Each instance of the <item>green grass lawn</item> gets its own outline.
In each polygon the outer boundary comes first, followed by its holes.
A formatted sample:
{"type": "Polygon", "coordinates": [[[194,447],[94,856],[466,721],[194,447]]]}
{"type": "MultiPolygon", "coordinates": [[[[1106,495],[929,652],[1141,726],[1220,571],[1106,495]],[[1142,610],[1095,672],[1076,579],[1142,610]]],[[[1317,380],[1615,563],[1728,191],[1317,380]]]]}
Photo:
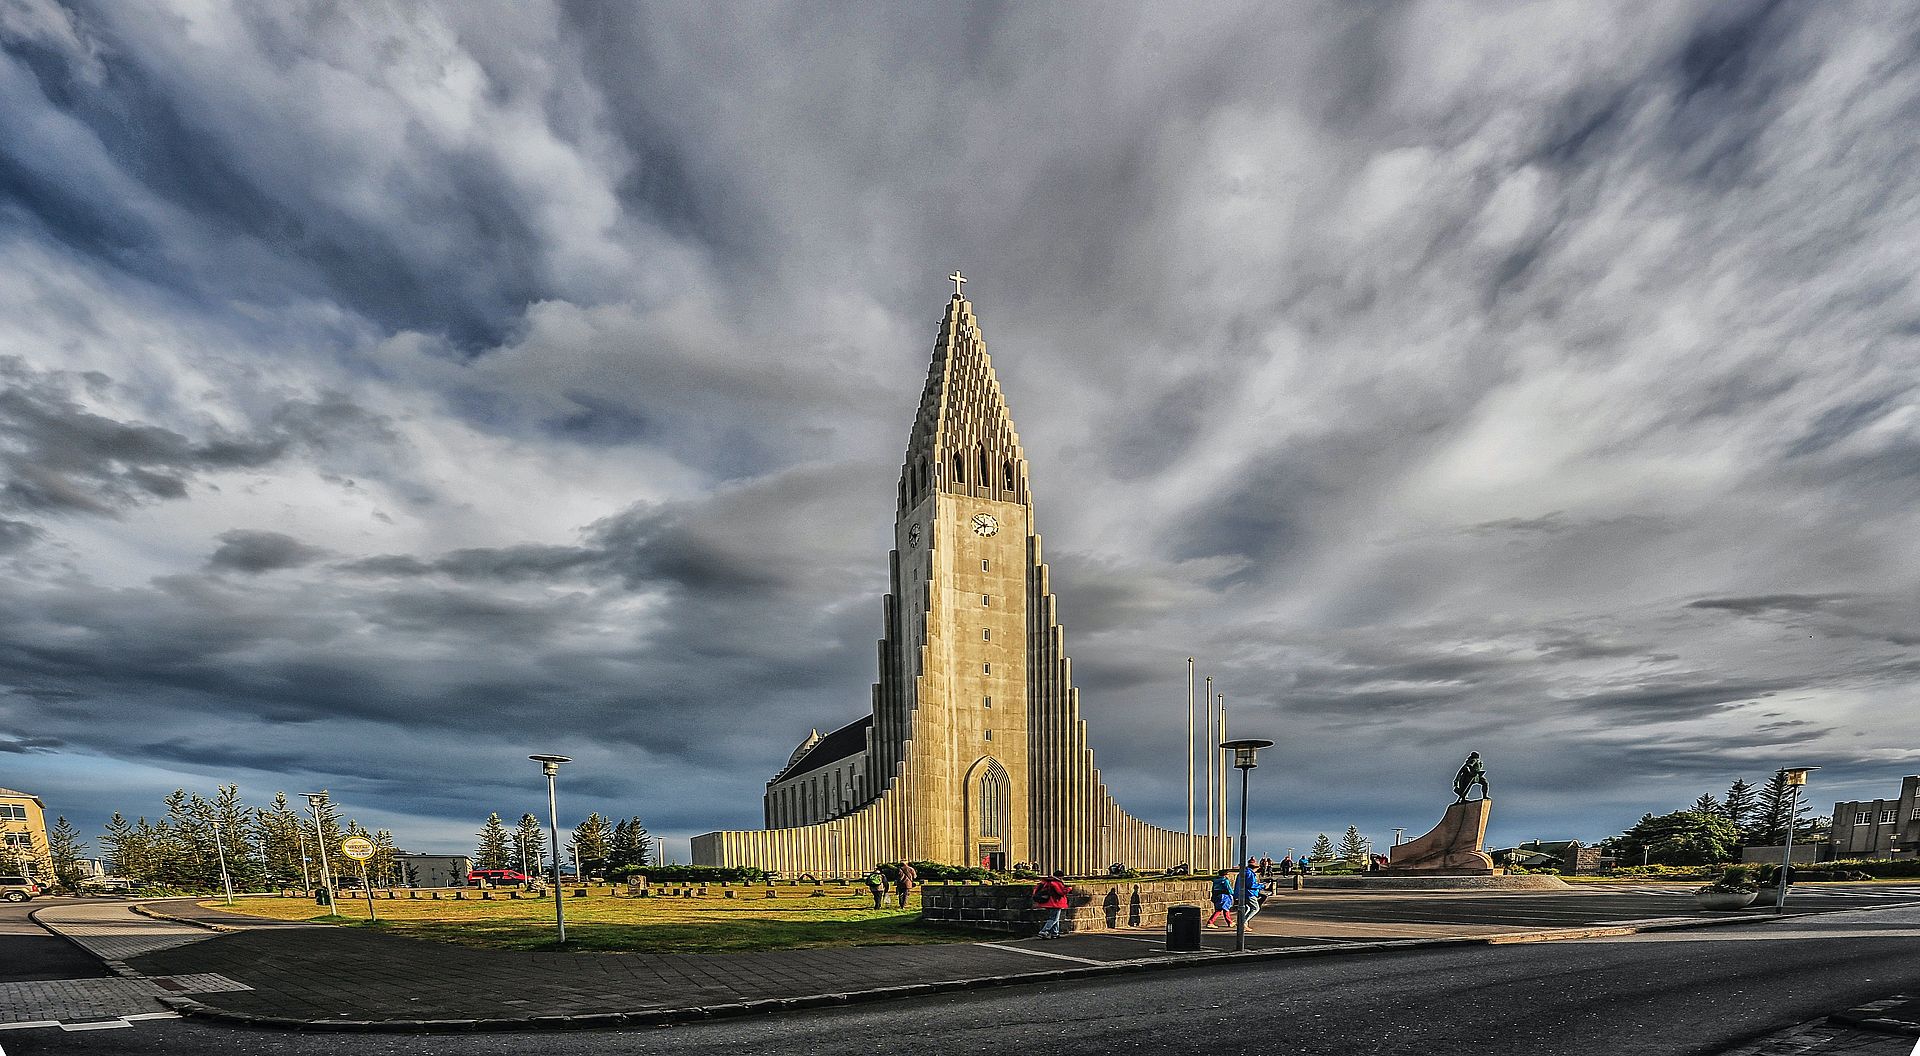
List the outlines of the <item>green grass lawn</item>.
{"type": "MultiPolygon", "coordinates": [[[[855,896],[830,887],[827,897],[808,898],[808,887],[780,888],[776,899],[765,899],[760,888],[737,889],[736,898],[614,898],[602,887],[585,898],[566,897],[568,949],[618,952],[727,953],[763,950],[956,942],[988,937],[984,932],[921,924],[917,907],[874,910],[864,890],[855,896]]],[[[395,934],[474,947],[523,950],[554,949],[554,913],[551,898],[508,900],[504,891],[488,902],[471,891],[464,900],[375,899],[379,924],[368,925],[365,901],[344,894],[338,902],[339,916],[316,915],[314,903],[305,898],[250,897],[237,900],[231,910],[250,915],[378,928],[395,934]]],[[[214,899],[201,904],[225,910],[224,903],[214,899]]]]}

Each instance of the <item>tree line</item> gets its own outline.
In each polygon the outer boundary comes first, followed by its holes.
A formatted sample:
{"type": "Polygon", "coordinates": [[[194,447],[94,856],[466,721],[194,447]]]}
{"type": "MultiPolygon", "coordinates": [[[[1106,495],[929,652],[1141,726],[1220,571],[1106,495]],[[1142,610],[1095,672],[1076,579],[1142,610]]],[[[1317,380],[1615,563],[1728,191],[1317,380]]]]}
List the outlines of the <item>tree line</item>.
{"type": "Polygon", "coordinates": [[[1613,855],[1620,865],[1701,865],[1734,860],[1743,846],[1783,844],[1790,828],[1797,843],[1824,839],[1830,819],[1811,817],[1811,805],[1793,794],[1786,770],[1778,770],[1758,789],[1744,779],[1734,781],[1722,798],[1705,792],[1688,807],[1662,815],[1646,814],[1628,831],[1601,842],[1602,850],[1613,855]]]}
{"type": "MultiPolygon", "coordinates": [[[[620,876],[658,864],[658,845],[637,816],[613,823],[595,811],[573,827],[567,846],[582,875],[620,876]]],[[[548,837],[534,813],[523,813],[516,827],[509,830],[498,812],[490,814],[477,836],[478,842],[471,860],[474,869],[517,869],[530,875],[540,872],[548,844],[548,837]]]]}

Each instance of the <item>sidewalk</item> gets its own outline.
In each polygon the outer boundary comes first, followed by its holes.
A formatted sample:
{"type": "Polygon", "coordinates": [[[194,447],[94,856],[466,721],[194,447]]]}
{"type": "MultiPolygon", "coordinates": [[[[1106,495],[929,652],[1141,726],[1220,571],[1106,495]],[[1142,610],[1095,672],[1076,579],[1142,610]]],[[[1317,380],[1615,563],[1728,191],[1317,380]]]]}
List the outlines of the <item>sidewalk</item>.
{"type": "Polygon", "coordinates": [[[303,1029],[417,1031],[637,1026],[914,996],[957,990],[1187,967],[1230,961],[1629,934],[1640,931],[1764,923],[1769,917],[1679,918],[1571,928],[1508,929],[1494,933],[1358,942],[1289,935],[1251,936],[1247,954],[1231,953],[1231,933],[1208,933],[1202,953],[1168,953],[1158,932],[1101,933],[1045,942],[1015,938],[931,945],[792,950],[726,955],[616,954],[484,950],[410,939],[368,930],[276,922],[230,914],[181,899],[142,907],[180,920],[157,920],[135,915],[126,904],[75,907],[43,915],[42,923],[99,953],[125,975],[173,981],[180,987],[158,1000],[181,1013],[245,1024],[303,1029]]]}

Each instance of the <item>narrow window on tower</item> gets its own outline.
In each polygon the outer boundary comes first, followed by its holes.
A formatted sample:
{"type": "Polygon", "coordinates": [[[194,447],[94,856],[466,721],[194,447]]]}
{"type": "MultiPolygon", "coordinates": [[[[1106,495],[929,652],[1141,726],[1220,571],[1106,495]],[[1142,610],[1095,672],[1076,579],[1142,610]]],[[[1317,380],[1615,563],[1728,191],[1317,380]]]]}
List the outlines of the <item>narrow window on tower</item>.
{"type": "Polygon", "coordinates": [[[991,666],[990,662],[985,662],[983,665],[983,674],[987,675],[991,675],[991,666]]]}
{"type": "Polygon", "coordinates": [[[991,632],[990,628],[983,628],[983,640],[991,640],[991,632]]]}
{"type": "Polygon", "coordinates": [[[1015,479],[1014,464],[1009,460],[1003,463],[1003,469],[1004,489],[1010,492],[1015,490],[1015,479]]]}
{"type": "Polygon", "coordinates": [[[954,484],[965,484],[965,463],[963,457],[957,453],[953,457],[953,472],[954,484]]]}
{"type": "Polygon", "coordinates": [[[981,484],[990,487],[992,482],[989,467],[988,457],[983,448],[978,453],[978,468],[979,474],[978,478],[981,484]]]}
{"type": "Polygon", "coordinates": [[[985,731],[985,741],[992,741],[992,731],[989,729],[985,731]]]}
{"type": "Polygon", "coordinates": [[[983,707],[990,709],[992,706],[992,699],[990,695],[986,696],[983,696],[983,707]]]}
{"type": "Polygon", "coordinates": [[[990,561],[987,559],[982,559],[981,563],[982,571],[990,571],[990,561]]]}
{"type": "Polygon", "coordinates": [[[982,594],[982,603],[983,607],[990,607],[990,595],[982,594]]]}

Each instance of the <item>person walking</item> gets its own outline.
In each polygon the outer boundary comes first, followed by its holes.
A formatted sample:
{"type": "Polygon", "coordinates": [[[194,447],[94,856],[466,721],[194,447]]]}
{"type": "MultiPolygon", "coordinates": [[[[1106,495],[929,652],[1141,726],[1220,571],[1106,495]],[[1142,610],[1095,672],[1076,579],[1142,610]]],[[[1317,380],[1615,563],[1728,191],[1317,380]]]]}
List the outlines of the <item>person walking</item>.
{"type": "Polygon", "coordinates": [[[873,900],[873,908],[876,910],[884,908],[884,903],[888,881],[877,865],[864,877],[864,882],[868,889],[873,900]]]}
{"type": "Polygon", "coordinates": [[[1212,927],[1217,917],[1225,922],[1221,926],[1231,926],[1232,920],[1233,893],[1230,870],[1223,869],[1213,878],[1210,894],[1213,909],[1206,921],[1206,926],[1212,927]]]}
{"type": "Polygon", "coordinates": [[[910,863],[903,861],[899,863],[895,884],[899,905],[902,909],[907,907],[911,893],[917,879],[917,872],[910,863]]]}
{"type": "Polygon", "coordinates": [[[1250,857],[1241,871],[1235,886],[1235,899],[1238,905],[1243,907],[1244,919],[1249,922],[1259,912],[1264,888],[1259,877],[1258,860],[1250,857]]]}
{"type": "Polygon", "coordinates": [[[1041,939],[1052,939],[1061,937],[1060,927],[1064,910],[1068,907],[1069,886],[1065,884],[1063,871],[1055,870],[1035,886],[1032,896],[1034,906],[1049,913],[1036,936],[1041,939]]]}
{"type": "Polygon", "coordinates": [[[1294,870],[1294,861],[1290,854],[1283,858],[1279,865],[1279,871],[1281,876],[1291,876],[1294,870]]]}

